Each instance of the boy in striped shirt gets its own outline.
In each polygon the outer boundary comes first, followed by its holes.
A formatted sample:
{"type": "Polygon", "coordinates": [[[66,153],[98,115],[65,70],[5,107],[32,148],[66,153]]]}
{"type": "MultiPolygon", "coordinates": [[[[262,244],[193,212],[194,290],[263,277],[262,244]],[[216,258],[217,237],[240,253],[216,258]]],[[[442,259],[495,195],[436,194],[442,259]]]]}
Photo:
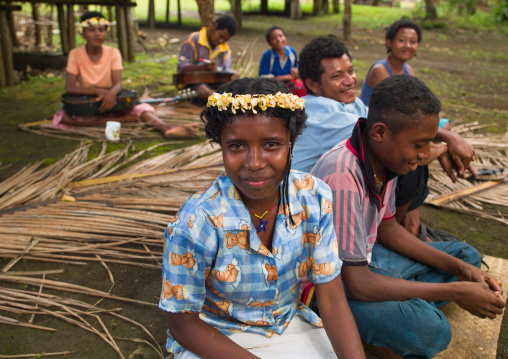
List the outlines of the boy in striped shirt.
{"type": "Polygon", "coordinates": [[[451,326],[438,307],[452,300],[471,313],[482,318],[495,318],[506,306],[501,287],[493,276],[480,270],[481,257],[474,248],[460,241],[423,243],[394,220],[396,176],[414,171],[429,158],[430,144],[437,132],[439,124],[440,101],[422,82],[410,75],[396,75],[383,80],[373,90],[367,119],[359,119],[350,138],[323,155],[312,170],[312,174],[322,179],[331,187],[334,201],[334,221],[340,257],[343,262],[342,276],[350,307],[355,318],[362,339],[377,346],[389,348],[404,358],[430,358],[445,349],[451,339],[451,326]]]}

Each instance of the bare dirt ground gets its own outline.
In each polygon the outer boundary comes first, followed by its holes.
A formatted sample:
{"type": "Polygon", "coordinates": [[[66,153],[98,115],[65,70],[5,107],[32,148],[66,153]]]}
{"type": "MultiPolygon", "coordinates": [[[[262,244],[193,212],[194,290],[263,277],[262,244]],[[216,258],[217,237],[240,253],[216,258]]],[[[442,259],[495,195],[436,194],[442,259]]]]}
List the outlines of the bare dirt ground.
{"type": "MultiPolygon", "coordinates": [[[[508,58],[508,43],[507,38],[495,33],[477,33],[450,30],[443,32],[426,32],[417,58],[411,62],[416,74],[432,88],[444,103],[444,117],[451,118],[454,124],[476,121],[485,124],[495,122],[490,132],[505,133],[508,121],[508,103],[505,98],[508,88],[508,73],[506,69],[508,58]]],[[[65,351],[76,351],[67,358],[113,358],[118,356],[107,344],[96,336],[75,326],[50,317],[36,316],[34,324],[59,329],[52,332],[0,324],[0,355],[36,354],[65,351]]],[[[2,141],[0,153],[13,166],[0,174],[2,179],[18,170],[25,164],[48,157],[56,157],[75,148],[76,143],[34,135],[17,130],[17,123],[39,120],[51,115],[54,105],[33,103],[30,107],[22,100],[0,97],[0,109],[2,141]]],[[[424,208],[422,217],[430,225],[464,235],[464,239],[478,247],[484,253],[507,258],[508,239],[506,235],[506,226],[434,209],[424,208]]],[[[341,36],[341,28],[317,23],[312,24],[294,23],[276,18],[264,18],[252,15],[246,18],[246,28],[229,42],[235,53],[258,36],[253,52],[254,67],[267,47],[261,27],[267,28],[274,23],[282,24],[288,31],[288,43],[298,51],[317,34],[334,33],[341,36]]],[[[159,270],[136,268],[124,265],[109,265],[116,281],[112,294],[153,303],[158,303],[161,279],[159,270]]],[[[360,85],[370,65],[385,56],[384,31],[354,29],[354,40],[349,44],[355,63],[360,85]]],[[[164,348],[166,326],[164,314],[158,308],[122,303],[105,299],[100,306],[107,308],[123,308],[122,314],[143,324],[164,348]]],[[[106,270],[99,264],[78,265],[65,265],[63,274],[52,275],[47,278],[88,286],[107,292],[111,284],[106,270]]],[[[149,36],[145,41],[154,58],[177,55],[180,44],[171,45],[164,49],[157,47],[157,39],[162,36],[184,39],[190,29],[171,29],[143,30],[149,36]]],[[[156,358],[161,357],[144,344],[117,340],[126,358],[156,358]]],[[[147,336],[129,323],[112,318],[106,325],[115,338],[136,336],[147,340],[147,336]]],[[[22,260],[13,270],[48,270],[63,266],[22,260]]],[[[507,343],[508,321],[505,315],[502,331],[505,342],[498,346],[498,358],[508,358],[508,347],[507,343]]],[[[96,299],[65,292],[64,297],[75,298],[94,303],[96,299]]],[[[0,283],[1,286],[39,291],[34,287],[0,283]]],[[[19,319],[26,322],[30,315],[18,315],[19,319]]],[[[0,257],[0,268],[8,262],[0,257]]],[[[45,289],[47,293],[61,294],[45,289]]],[[[171,82],[169,72],[166,81],[171,82]]],[[[160,229],[162,240],[164,227],[160,229]]]]}

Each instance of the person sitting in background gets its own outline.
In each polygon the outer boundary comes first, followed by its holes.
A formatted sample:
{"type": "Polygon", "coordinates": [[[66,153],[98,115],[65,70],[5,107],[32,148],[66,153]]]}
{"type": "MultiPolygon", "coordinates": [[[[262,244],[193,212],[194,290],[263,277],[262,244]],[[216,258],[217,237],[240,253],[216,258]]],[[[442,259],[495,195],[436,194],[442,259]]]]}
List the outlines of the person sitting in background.
{"type": "MultiPolygon", "coordinates": [[[[362,86],[360,98],[367,107],[373,87],[384,79],[395,74],[407,74],[415,77],[414,69],[406,63],[416,56],[419,45],[422,40],[422,31],[418,24],[410,20],[397,20],[390,25],[385,34],[385,43],[388,55],[386,60],[381,60],[372,65],[367,74],[362,86]]],[[[433,233],[434,240],[439,234],[422,225],[420,221],[420,212],[419,207],[423,203],[429,192],[427,185],[428,177],[428,166],[419,166],[418,169],[399,179],[398,183],[397,212],[396,217],[409,231],[419,237],[426,237],[426,232],[433,233]],[[419,194],[410,199],[410,194],[415,192],[419,194]]],[[[440,127],[451,131],[451,125],[449,119],[440,119],[440,127]]],[[[445,152],[437,159],[449,162],[448,154],[445,152]]],[[[450,169],[448,173],[453,182],[457,181],[453,173],[450,169]]],[[[475,170],[471,168],[473,175],[475,170]]],[[[425,240],[431,240],[430,236],[425,240]]]]}
{"type": "Polygon", "coordinates": [[[156,116],[154,107],[145,103],[137,104],[129,111],[110,111],[116,104],[118,95],[122,89],[122,72],[123,68],[121,55],[118,49],[103,45],[110,24],[100,12],[86,12],[80,19],[78,31],[87,43],[83,46],[72,50],[69,54],[66,70],[66,93],[74,95],[85,95],[98,96],[96,100],[103,100],[99,110],[102,114],[91,116],[71,116],[60,110],[53,116],[53,123],[56,127],[87,126],[104,125],[107,121],[130,122],[141,121],[163,133],[164,137],[170,138],[175,137],[194,137],[198,130],[197,124],[182,125],[174,126],[167,125],[156,116]]]}
{"type": "Polygon", "coordinates": [[[302,82],[299,78],[297,55],[296,51],[291,47],[286,45],[287,41],[286,35],[284,31],[280,26],[274,25],[268,29],[265,35],[267,43],[272,47],[263,54],[260,62],[259,71],[259,76],[272,77],[280,81],[285,82],[289,89],[295,94],[301,97],[306,95],[304,87],[302,82]]]}
{"type": "MultiPolygon", "coordinates": [[[[191,33],[187,38],[181,48],[179,56],[177,69],[178,73],[204,71],[231,71],[230,81],[236,79],[240,76],[237,72],[232,71],[232,52],[227,43],[227,42],[237,31],[237,23],[233,16],[228,15],[224,15],[217,18],[209,28],[204,27],[199,31],[191,33]]],[[[197,91],[199,100],[206,102],[209,96],[214,93],[213,84],[200,83],[189,86],[197,91]]]]}

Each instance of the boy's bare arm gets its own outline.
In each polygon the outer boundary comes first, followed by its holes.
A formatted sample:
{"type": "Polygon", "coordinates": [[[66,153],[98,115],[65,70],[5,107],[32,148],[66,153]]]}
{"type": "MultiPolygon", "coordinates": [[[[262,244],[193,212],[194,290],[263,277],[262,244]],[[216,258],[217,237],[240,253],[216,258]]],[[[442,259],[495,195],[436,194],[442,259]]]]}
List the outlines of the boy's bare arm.
{"type": "MultiPolygon", "coordinates": [[[[447,142],[448,148],[448,152],[453,164],[453,166],[457,171],[458,176],[465,177],[465,170],[467,170],[476,176],[476,171],[469,162],[474,161],[474,147],[468,143],[457,133],[441,128],[439,128],[434,140],[447,142]]],[[[443,167],[443,168],[455,183],[455,178],[452,171],[452,167],[443,167]]]]}
{"type": "Polygon", "coordinates": [[[168,317],[169,329],[174,339],[186,349],[197,355],[201,358],[258,358],[231,340],[215,328],[201,320],[198,313],[168,313],[168,317]]]}
{"type": "Polygon", "coordinates": [[[354,318],[350,310],[342,285],[342,281],[340,275],[330,282],[316,285],[316,296],[321,315],[327,335],[333,347],[335,352],[339,358],[366,358],[354,318]]]}

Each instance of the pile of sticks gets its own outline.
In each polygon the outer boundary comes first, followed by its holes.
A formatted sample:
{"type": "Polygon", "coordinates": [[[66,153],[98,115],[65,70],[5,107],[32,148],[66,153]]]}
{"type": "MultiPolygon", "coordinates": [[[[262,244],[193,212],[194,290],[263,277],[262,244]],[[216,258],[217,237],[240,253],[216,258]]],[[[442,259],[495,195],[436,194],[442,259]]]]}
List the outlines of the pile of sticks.
{"type": "Polygon", "coordinates": [[[493,170],[504,169],[504,178],[498,178],[494,180],[481,181],[472,179],[457,178],[457,182],[453,183],[436,161],[429,166],[429,184],[430,193],[425,203],[459,212],[472,214],[479,217],[500,222],[508,225],[508,150],[506,146],[508,142],[508,133],[503,135],[485,135],[474,132],[485,127],[490,127],[496,124],[482,125],[471,123],[455,127],[454,131],[460,133],[475,149],[475,160],[472,164],[477,169],[489,169],[493,170]]]}
{"type": "MultiPolygon", "coordinates": [[[[84,144],[63,159],[45,168],[40,168],[40,164],[29,167],[0,184],[2,195],[0,199],[0,257],[9,260],[0,268],[0,312],[0,323],[38,330],[57,330],[36,324],[40,316],[57,318],[95,334],[110,346],[122,358],[126,357],[118,340],[135,342],[147,346],[163,359],[164,353],[160,346],[161,338],[157,341],[149,330],[136,320],[120,314],[121,308],[106,309],[99,304],[102,299],[149,308],[158,308],[157,300],[146,301],[115,295],[115,272],[110,266],[125,265],[154,272],[153,278],[159,278],[163,251],[163,234],[167,225],[185,199],[211,181],[223,170],[220,154],[206,142],[174,151],[129,166],[141,153],[129,157],[128,148],[107,154],[103,151],[95,160],[86,161],[89,145],[84,144]],[[100,290],[92,287],[105,284],[92,281],[86,286],[65,282],[60,277],[68,265],[75,268],[99,264],[105,269],[111,282],[109,290],[100,290]],[[111,316],[136,326],[132,338],[115,338],[108,327],[106,318],[111,316]],[[43,271],[15,271],[18,265],[26,261],[30,263],[43,263],[57,268],[43,271]],[[95,298],[100,300],[94,304],[64,296],[70,292],[84,298],[95,298]],[[39,288],[38,292],[20,289],[19,285],[39,288]]],[[[160,289],[154,287],[154,295],[160,289]]]]}

